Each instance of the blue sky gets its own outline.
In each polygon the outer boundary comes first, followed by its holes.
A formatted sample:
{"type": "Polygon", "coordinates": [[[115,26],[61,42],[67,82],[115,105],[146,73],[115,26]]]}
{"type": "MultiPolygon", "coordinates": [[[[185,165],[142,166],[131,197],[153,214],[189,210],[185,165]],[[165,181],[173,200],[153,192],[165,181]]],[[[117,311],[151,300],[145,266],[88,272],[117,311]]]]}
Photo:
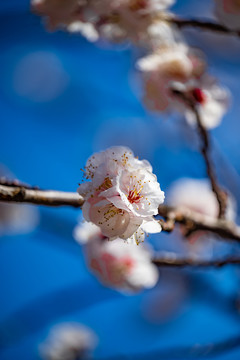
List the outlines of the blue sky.
{"type": "MultiPolygon", "coordinates": [[[[136,73],[133,69],[135,57],[134,52],[125,46],[114,47],[90,44],[83,38],[60,32],[47,33],[40,19],[30,13],[28,1],[19,0],[0,3],[1,52],[0,57],[1,160],[20,180],[40,187],[71,191],[75,191],[81,178],[81,168],[92,153],[114,145],[127,145],[141,158],[146,158],[151,162],[161,184],[162,190],[166,191],[172,182],[181,177],[205,178],[204,165],[198,151],[198,142],[194,133],[179,116],[150,115],[140,101],[135,81],[136,73]]],[[[0,356],[2,360],[38,360],[38,347],[53,324],[64,321],[77,321],[92,327],[101,341],[95,353],[96,358],[117,356],[123,354],[144,354],[150,351],[160,351],[177,347],[218,342],[239,334],[238,311],[232,304],[237,295],[239,284],[239,272],[231,267],[214,271],[161,271],[159,284],[157,288],[132,297],[126,297],[110,289],[106,289],[87,271],[81,251],[72,238],[72,231],[81,212],[73,209],[48,209],[40,208],[41,223],[31,235],[1,237],[0,265],[2,277],[2,288],[0,314],[0,356]],[[176,300],[169,309],[165,306],[171,298],[176,300]],[[149,312],[152,306],[157,315],[154,320],[149,312]]],[[[240,41],[199,33],[190,30],[185,33],[189,41],[206,51],[210,72],[232,91],[232,104],[220,127],[212,131],[215,148],[213,155],[221,183],[230,190],[239,202],[239,111],[240,41]]],[[[210,1],[179,1],[174,9],[185,16],[207,16],[210,1]]],[[[172,239],[169,235],[162,234],[152,240],[159,249],[172,239]]],[[[227,360],[239,357],[240,349],[232,353],[217,354],[214,358],[227,360]]],[[[187,358],[180,354],[178,358],[184,359],[197,357],[192,352],[187,358]]],[[[205,353],[197,358],[206,358],[205,353]]]]}

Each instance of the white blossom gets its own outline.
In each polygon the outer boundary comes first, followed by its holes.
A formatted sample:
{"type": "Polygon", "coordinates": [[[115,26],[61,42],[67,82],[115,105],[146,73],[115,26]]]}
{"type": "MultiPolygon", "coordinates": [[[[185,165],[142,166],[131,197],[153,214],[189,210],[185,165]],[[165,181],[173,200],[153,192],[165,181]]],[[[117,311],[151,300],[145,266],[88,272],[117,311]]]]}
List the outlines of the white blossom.
{"type": "MultiPolygon", "coordinates": [[[[74,237],[79,243],[84,244],[86,260],[92,273],[105,285],[126,293],[134,293],[146,288],[154,287],[158,279],[158,271],[156,266],[152,264],[151,259],[152,252],[149,246],[148,247],[143,245],[137,246],[135,239],[131,238],[127,242],[123,242],[121,239],[117,239],[113,242],[108,241],[103,235],[100,228],[91,223],[84,223],[77,226],[74,232],[74,237]]],[[[144,237],[144,233],[140,227],[138,230],[139,234],[137,238],[144,237]]]]}
{"type": "Polygon", "coordinates": [[[145,90],[144,101],[149,109],[155,111],[165,111],[171,109],[179,108],[179,102],[172,92],[172,85],[176,82],[183,85],[193,79],[199,78],[202,74],[205,66],[204,62],[198,54],[190,50],[185,43],[181,42],[168,46],[162,47],[157,51],[141,59],[137,63],[137,67],[143,72],[144,86],[145,90]]]}
{"type": "Polygon", "coordinates": [[[204,72],[205,64],[201,56],[196,52],[192,51],[183,43],[179,43],[172,46],[164,47],[150,55],[138,61],[138,68],[143,72],[145,91],[145,95],[144,99],[147,106],[150,110],[162,112],[168,110],[177,110],[184,114],[188,123],[192,125],[196,124],[195,115],[185,102],[179,97],[174,94],[173,90],[177,90],[183,93],[195,103],[203,125],[208,129],[213,128],[219,125],[225,113],[229,103],[229,92],[224,88],[219,86],[214,78],[204,72]]]}
{"type": "Polygon", "coordinates": [[[164,201],[164,194],[161,190],[156,176],[152,172],[152,168],[148,161],[136,159],[130,149],[118,146],[110,148],[103,152],[97,153],[90,157],[87,163],[85,171],[86,177],[91,182],[86,182],[80,185],[78,191],[85,199],[82,209],[85,220],[90,221],[101,228],[102,233],[111,240],[119,237],[125,240],[129,238],[137,231],[140,226],[148,226],[148,232],[161,232],[161,226],[152,217],[158,213],[158,206],[164,201]]]}
{"type": "Polygon", "coordinates": [[[43,359],[48,360],[68,360],[85,359],[88,355],[89,352],[95,348],[97,341],[96,335],[87,327],[77,323],[63,323],[57,325],[52,328],[48,337],[45,342],[40,345],[40,353],[43,359]]]}
{"type": "MultiPolygon", "coordinates": [[[[202,78],[197,81],[190,82],[189,84],[186,84],[184,91],[189,94],[194,101],[197,107],[198,112],[200,116],[201,122],[205,128],[210,129],[217,127],[221,122],[224,115],[229,105],[229,97],[230,99],[229,91],[223,87],[219,86],[214,78],[208,75],[204,75],[202,78]]],[[[191,125],[196,124],[196,120],[195,115],[191,110],[186,107],[185,111],[185,115],[187,122],[191,125]]]]}
{"type": "Polygon", "coordinates": [[[84,0],[32,0],[31,4],[32,4],[33,11],[43,16],[47,17],[48,26],[52,31],[57,27],[63,26],[69,24],[78,19],[78,8],[82,6],[87,2],[84,0]]]}
{"type": "MultiPolygon", "coordinates": [[[[168,198],[169,204],[178,207],[191,210],[202,214],[212,218],[217,218],[219,210],[218,202],[215,195],[211,189],[211,186],[209,181],[205,179],[182,178],[174,183],[170,189],[168,194],[168,198]]],[[[228,204],[226,212],[226,219],[234,221],[236,215],[235,210],[235,205],[233,199],[229,194],[228,199],[228,204]]]]}
{"type": "Polygon", "coordinates": [[[128,40],[133,42],[146,44],[152,41],[156,45],[163,37],[161,31],[161,14],[167,10],[176,0],[68,0],[32,0],[33,11],[47,18],[50,29],[54,29],[57,27],[62,27],[74,32],[79,31],[91,41],[95,41],[100,37],[113,41],[117,41],[128,40]],[[155,24],[159,24],[159,32],[153,29],[155,24]]]}
{"type": "MultiPolygon", "coordinates": [[[[168,195],[169,204],[180,209],[191,211],[201,214],[207,218],[218,218],[219,206],[216,197],[212,190],[209,182],[205,179],[200,179],[182,178],[174,183],[170,188],[168,195]]],[[[194,233],[190,236],[189,241],[185,242],[184,241],[185,251],[189,252],[192,257],[209,259],[212,258],[213,254],[225,250],[225,248],[222,243],[216,242],[214,240],[214,236],[210,236],[206,231],[201,230],[194,233]]],[[[226,214],[226,219],[230,221],[234,221],[236,216],[235,201],[229,193],[226,214]]],[[[184,228],[180,226],[181,233],[184,234],[184,228]]]]}
{"type": "Polygon", "coordinates": [[[240,4],[239,0],[215,0],[215,12],[216,16],[221,23],[227,27],[232,30],[240,30],[240,4]]]}
{"type": "Polygon", "coordinates": [[[68,25],[67,29],[69,32],[76,33],[80,33],[89,41],[94,42],[98,40],[98,34],[96,30],[92,24],[90,23],[85,23],[81,21],[75,21],[68,25]]]}

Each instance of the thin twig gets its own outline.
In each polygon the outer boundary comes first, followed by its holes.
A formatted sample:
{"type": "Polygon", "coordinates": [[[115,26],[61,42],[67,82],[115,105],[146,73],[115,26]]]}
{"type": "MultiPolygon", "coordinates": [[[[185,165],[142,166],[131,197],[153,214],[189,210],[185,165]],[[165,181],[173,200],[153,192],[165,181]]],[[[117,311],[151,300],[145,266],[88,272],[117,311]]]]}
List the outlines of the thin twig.
{"type": "Polygon", "coordinates": [[[193,100],[186,94],[180,91],[176,90],[172,90],[173,94],[183,100],[188,107],[190,108],[195,115],[198,130],[201,140],[202,144],[201,149],[201,153],[205,162],[206,167],[206,171],[210,181],[212,190],[215,195],[219,205],[219,218],[223,218],[225,214],[227,203],[227,196],[225,192],[221,188],[218,183],[212,162],[210,157],[211,143],[209,134],[207,130],[202,123],[199,112],[193,100]]]}
{"type": "Polygon", "coordinates": [[[192,19],[187,19],[175,17],[167,15],[168,16],[164,16],[164,20],[176,25],[179,29],[182,29],[187,27],[191,27],[212,32],[220,33],[228,35],[233,35],[239,37],[240,37],[240,30],[232,30],[223,25],[222,25],[218,23],[206,20],[192,19]]]}
{"type": "Polygon", "coordinates": [[[165,255],[160,257],[156,257],[152,259],[152,263],[160,267],[195,267],[215,267],[219,268],[224,266],[227,265],[240,265],[240,257],[235,257],[231,256],[224,259],[210,260],[202,260],[191,258],[177,258],[175,254],[167,254],[165,255]]]}
{"type": "Polygon", "coordinates": [[[40,188],[37,186],[32,186],[22,182],[17,179],[9,179],[4,176],[2,177],[0,177],[0,185],[4,185],[14,187],[24,187],[26,189],[32,189],[36,190],[40,188]]]}

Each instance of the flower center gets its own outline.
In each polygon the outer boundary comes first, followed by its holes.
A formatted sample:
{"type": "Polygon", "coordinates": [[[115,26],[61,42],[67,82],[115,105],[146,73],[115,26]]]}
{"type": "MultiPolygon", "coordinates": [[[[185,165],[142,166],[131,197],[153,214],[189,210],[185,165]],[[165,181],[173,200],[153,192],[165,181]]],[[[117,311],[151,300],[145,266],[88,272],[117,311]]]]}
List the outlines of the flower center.
{"type": "Polygon", "coordinates": [[[143,186],[141,186],[140,189],[137,190],[135,187],[134,190],[129,191],[128,197],[127,197],[129,202],[132,204],[135,203],[139,203],[139,202],[143,196],[141,195],[140,194],[142,190],[143,186]]]}
{"type": "Polygon", "coordinates": [[[201,104],[204,104],[206,101],[206,96],[204,92],[199,88],[196,88],[192,90],[192,95],[195,101],[201,104]]]}

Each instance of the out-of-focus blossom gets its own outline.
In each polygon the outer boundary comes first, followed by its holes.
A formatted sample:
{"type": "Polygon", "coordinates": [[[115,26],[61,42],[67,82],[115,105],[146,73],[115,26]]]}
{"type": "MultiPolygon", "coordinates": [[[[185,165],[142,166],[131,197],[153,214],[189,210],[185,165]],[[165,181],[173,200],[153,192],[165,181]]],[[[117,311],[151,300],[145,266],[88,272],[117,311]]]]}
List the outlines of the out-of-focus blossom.
{"type": "Polygon", "coordinates": [[[157,283],[158,277],[158,271],[156,266],[151,263],[151,249],[145,245],[137,246],[135,241],[130,239],[125,243],[121,239],[117,239],[113,242],[108,241],[107,237],[104,237],[99,227],[91,223],[84,223],[77,226],[74,232],[75,239],[80,243],[85,245],[85,254],[88,265],[90,269],[104,285],[108,286],[127,293],[134,293],[146,288],[151,288],[157,283]]]}
{"type": "MultiPolygon", "coordinates": [[[[218,202],[215,195],[211,189],[210,183],[205,179],[198,179],[184,178],[175,182],[170,189],[168,195],[168,200],[170,204],[179,208],[183,208],[197,212],[212,218],[217,218],[219,210],[218,202]]],[[[226,214],[226,218],[229,220],[234,221],[236,215],[234,202],[231,196],[228,196],[228,204],[226,214]]]]}
{"type": "Polygon", "coordinates": [[[58,1],[54,0],[32,0],[32,7],[35,12],[46,17],[48,21],[48,26],[52,29],[59,27],[67,28],[70,31],[78,31],[91,41],[95,41],[100,37],[113,41],[129,40],[138,43],[145,43],[153,41],[156,44],[157,39],[163,39],[163,34],[161,30],[161,14],[176,1],[172,0],[80,0],[62,0],[58,1]],[[159,23],[159,30],[157,33],[157,27],[159,23]]]}
{"type": "Polygon", "coordinates": [[[219,86],[214,78],[204,73],[205,65],[201,57],[195,52],[191,52],[185,44],[181,43],[171,47],[162,48],[158,51],[138,61],[138,68],[143,72],[145,91],[144,99],[147,106],[150,110],[156,111],[177,110],[184,114],[189,124],[193,125],[196,124],[195,115],[184,101],[173,92],[175,91],[182,92],[195,104],[200,116],[203,125],[208,129],[213,128],[219,125],[225,113],[229,103],[229,92],[224,88],[219,86]]]}
{"type": "MultiPolygon", "coordinates": [[[[229,100],[230,96],[229,91],[223,87],[220,87],[217,83],[216,79],[206,74],[199,79],[200,80],[191,81],[183,86],[182,85],[177,89],[182,89],[185,94],[186,94],[195,102],[197,110],[200,116],[201,121],[205,128],[209,129],[217,127],[220,123],[229,105],[229,100]]],[[[188,123],[192,125],[196,124],[196,120],[195,115],[187,106],[185,112],[185,116],[188,123]]]]}
{"type": "Polygon", "coordinates": [[[220,22],[230,29],[235,30],[240,30],[240,4],[239,0],[215,0],[215,12],[216,16],[220,22]]]}
{"type": "Polygon", "coordinates": [[[77,16],[78,9],[79,9],[86,4],[86,0],[32,0],[32,6],[33,10],[39,14],[47,17],[48,24],[49,28],[53,30],[54,28],[68,24],[72,22],[77,16]]]}
{"type": "Polygon", "coordinates": [[[161,232],[161,226],[152,217],[158,213],[158,206],[164,201],[164,194],[161,190],[156,176],[152,172],[152,168],[148,161],[135,158],[131,150],[125,147],[111,147],[105,151],[95,154],[88,159],[85,171],[85,177],[91,181],[81,184],[78,190],[79,194],[86,198],[82,209],[85,220],[89,221],[100,227],[103,234],[111,240],[117,238],[128,239],[141,227],[150,233],[161,232]]]}
{"type": "Polygon", "coordinates": [[[40,345],[40,353],[43,359],[48,360],[77,360],[89,358],[88,356],[91,351],[95,348],[97,341],[96,335],[93,332],[93,331],[86,327],[77,323],[62,323],[52,328],[50,333],[48,337],[45,342],[40,345]]]}
{"type": "MultiPolygon", "coordinates": [[[[168,198],[169,204],[180,209],[191,211],[202,214],[208,218],[218,218],[219,206],[215,195],[211,189],[210,183],[205,179],[198,179],[184,178],[175,182],[169,189],[168,198]]],[[[186,242],[188,250],[193,257],[199,257],[211,258],[215,244],[213,245],[214,236],[209,237],[205,231],[198,231],[190,236],[190,241],[186,242]],[[201,241],[197,241],[200,239],[201,237],[201,241]]],[[[228,202],[226,212],[226,219],[230,221],[234,221],[236,216],[235,201],[230,194],[228,197],[228,202]]],[[[181,232],[184,233],[184,228],[180,227],[181,232]]],[[[217,245],[223,245],[221,243],[217,245]]]]}
{"type": "MultiPolygon", "coordinates": [[[[39,222],[39,214],[37,209],[32,206],[10,203],[0,202],[0,236],[9,235],[24,234],[33,231],[39,222]]],[[[0,177],[7,176],[9,179],[14,177],[9,171],[9,170],[1,165],[0,168],[0,177]]]]}
{"type": "Polygon", "coordinates": [[[203,60],[195,53],[190,51],[188,47],[184,43],[180,42],[181,43],[176,43],[172,46],[163,47],[154,53],[139,60],[136,66],[143,72],[145,91],[144,99],[147,106],[150,110],[157,111],[166,111],[166,110],[179,108],[179,102],[173,94],[172,89],[175,82],[182,84],[184,84],[193,79],[198,79],[203,73],[205,65],[203,60]]]}

